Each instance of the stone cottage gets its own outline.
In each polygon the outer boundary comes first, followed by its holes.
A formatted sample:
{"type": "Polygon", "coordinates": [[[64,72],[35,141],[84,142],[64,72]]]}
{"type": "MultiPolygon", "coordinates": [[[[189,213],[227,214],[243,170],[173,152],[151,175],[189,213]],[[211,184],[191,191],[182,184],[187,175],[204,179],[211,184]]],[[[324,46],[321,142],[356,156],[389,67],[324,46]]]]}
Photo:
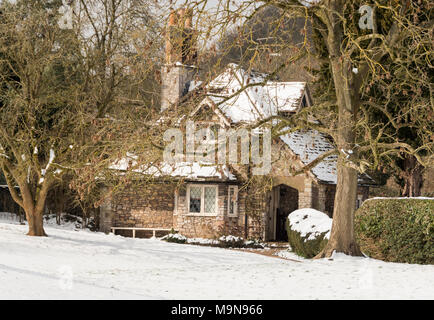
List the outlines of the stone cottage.
{"type": "MultiPolygon", "coordinates": [[[[134,227],[134,236],[145,236],[149,230],[172,229],[188,237],[213,238],[229,234],[250,238],[257,238],[265,240],[286,240],[285,222],[289,213],[299,208],[314,208],[332,215],[336,183],[336,157],[331,155],[303,174],[293,176],[293,172],[311,162],[323,153],[334,148],[331,140],[326,136],[314,130],[289,131],[285,134],[271,140],[271,171],[264,177],[252,177],[250,165],[239,165],[208,163],[197,161],[182,161],[172,164],[162,162],[154,172],[152,181],[126,190],[107,200],[100,208],[100,228],[108,233],[112,227],[132,229],[121,229],[116,232],[131,236],[134,227]]],[[[245,127],[274,115],[290,115],[313,103],[307,83],[302,82],[283,82],[266,80],[267,75],[245,70],[232,63],[217,77],[206,83],[194,81],[195,68],[194,34],[191,28],[191,12],[180,10],[171,14],[168,27],[166,50],[166,63],[162,68],[162,88],[161,107],[163,115],[180,106],[196,92],[203,92],[189,116],[207,127],[231,129],[245,127]],[[254,83],[237,95],[230,97],[248,84],[254,83]]],[[[372,181],[368,176],[359,178],[358,203],[368,198],[368,189],[372,181]]],[[[130,159],[122,159],[112,168],[123,171],[134,158],[132,154],[130,159]]],[[[149,177],[152,170],[148,167],[142,174],[149,177]]]]}

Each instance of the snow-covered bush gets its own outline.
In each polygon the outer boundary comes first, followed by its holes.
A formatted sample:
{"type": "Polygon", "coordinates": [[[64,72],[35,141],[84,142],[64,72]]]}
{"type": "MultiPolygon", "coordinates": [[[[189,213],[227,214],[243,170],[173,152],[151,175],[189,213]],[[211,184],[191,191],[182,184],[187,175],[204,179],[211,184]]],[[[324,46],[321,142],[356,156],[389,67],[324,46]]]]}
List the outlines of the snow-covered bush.
{"type": "Polygon", "coordinates": [[[265,244],[257,240],[244,240],[243,238],[231,235],[222,236],[217,239],[191,238],[187,239],[186,243],[191,244],[197,245],[217,247],[230,248],[240,248],[259,249],[263,249],[265,246],[265,244]]]}
{"type": "Polygon", "coordinates": [[[219,241],[219,246],[224,247],[238,248],[242,248],[244,245],[244,240],[243,238],[231,235],[226,235],[228,236],[222,236],[218,239],[219,241]]]}
{"type": "Polygon", "coordinates": [[[318,254],[324,247],[328,241],[332,224],[332,219],[328,217],[325,213],[309,208],[294,210],[288,217],[287,224],[287,232],[290,246],[295,253],[306,258],[311,258],[318,254]]]}
{"type": "Polygon", "coordinates": [[[86,227],[83,226],[83,219],[82,217],[66,213],[61,213],[59,217],[55,214],[50,214],[44,215],[44,224],[54,226],[59,226],[63,228],[72,229],[81,229],[86,228],[92,231],[97,231],[97,226],[94,217],[89,217],[86,221],[86,227]]]}
{"type": "Polygon", "coordinates": [[[420,198],[381,198],[365,201],[361,208],[356,211],[355,218],[355,230],[357,239],[362,251],[370,257],[386,261],[395,262],[429,264],[434,264],[434,199],[420,198]]]}
{"type": "Polygon", "coordinates": [[[180,234],[174,233],[173,232],[169,234],[160,239],[168,242],[173,242],[185,244],[191,244],[195,245],[216,247],[229,248],[239,248],[262,249],[265,247],[265,244],[257,240],[245,240],[241,237],[230,235],[221,236],[220,238],[216,239],[194,238],[188,238],[180,234]]]}
{"type": "Polygon", "coordinates": [[[246,240],[244,243],[244,248],[257,249],[264,249],[266,245],[260,241],[255,239],[251,240],[246,240]]]}
{"type": "Polygon", "coordinates": [[[187,237],[183,236],[183,235],[176,233],[170,233],[162,238],[162,240],[169,242],[179,243],[183,244],[187,242],[187,237]]]}

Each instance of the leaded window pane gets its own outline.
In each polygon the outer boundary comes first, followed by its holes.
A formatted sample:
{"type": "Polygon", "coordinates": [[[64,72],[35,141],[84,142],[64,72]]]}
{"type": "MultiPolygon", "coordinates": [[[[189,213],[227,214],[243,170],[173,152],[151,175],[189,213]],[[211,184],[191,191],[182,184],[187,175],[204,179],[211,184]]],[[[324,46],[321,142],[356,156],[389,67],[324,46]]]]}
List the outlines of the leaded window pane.
{"type": "Polygon", "coordinates": [[[190,187],[190,205],[189,212],[196,213],[200,213],[201,207],[201,187],[190,187]]]}
{"type": "Polygon", "coordinates": [[[204,209],[205,213],[215,213],[216,211],[216,188],[214,187],[205,187],[204,190],[204,209]]]}
{"type": "Polygon", "coordinates": [[[235,192],[234,188],[229,188],[229,214],[234,214],[235,208],[235,192]]]}

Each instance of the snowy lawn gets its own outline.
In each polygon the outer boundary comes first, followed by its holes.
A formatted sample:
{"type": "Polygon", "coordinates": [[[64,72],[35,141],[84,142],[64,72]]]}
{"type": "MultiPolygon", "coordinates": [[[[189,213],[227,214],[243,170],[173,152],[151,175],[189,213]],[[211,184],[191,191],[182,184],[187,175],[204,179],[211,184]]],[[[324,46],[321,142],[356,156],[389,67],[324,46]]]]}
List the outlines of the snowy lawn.
{"type": "MultiPolygon", "coordinates": [[[[46,226],[47,238],[33,238],[25,236],[28,227],[0,221],[0,299],[110,299],[114,298],[151,299],[352,299],[378,298],[387,299],[415,298],[434,299],[434,266],[387,263],[375,260],[337,255],[333,261],[326,260],[314,261],[302,259],[298,262],[246,252],[217,248],[169,243],[157,240],[128,238],[85,231],[76,231],[46,226]]],[[[280,256],[295,257],[284,253],[280,256]]]]}

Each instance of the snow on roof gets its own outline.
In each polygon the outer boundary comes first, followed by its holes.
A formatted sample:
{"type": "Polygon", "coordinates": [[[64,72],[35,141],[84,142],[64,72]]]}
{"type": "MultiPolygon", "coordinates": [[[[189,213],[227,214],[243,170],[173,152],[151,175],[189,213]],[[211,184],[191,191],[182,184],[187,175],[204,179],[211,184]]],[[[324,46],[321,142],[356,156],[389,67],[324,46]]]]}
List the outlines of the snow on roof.
{"type": "MultiPolygon", "coordinates": [[[[311,129],[300,130],[280,136],[280,138],[300,159],[304,165],[307,165],[326,152],[334,149],[334,147],[326,135],[311,129]]],[[[327,157],[310,170],[319,180],[328,183],[337,184],[337,155],[332,155],[327,157]]],[[[367,174],[365,173],[358,176],[358,183],[362,185],[372,185],[377,183],[367,174]]]]}
{"type": "Polygon", "coordinates": [[[170,163],[162,161],[162,162],[158,164],[142,165],[137,167],[137,157],[129,152],[126,157],[120,159],[111,165],[109,169],[122,171],[126,171],[130,168],[135,168],[131,171],[154,177],[162,177],[166,176],[176,178],[180,178],[200,180],[210,180],[214,179],[235,181],[236,177],[235,176],[226,165],[218,165],[210,163],[200,162],[184,162],[170,163]]]}
{"type": "MultiPolygon", "coordinates": [[[[295,154],[299,156],[300,160],[306,165],[310,163],[327,151],[334,149],[333,146],[325,135],[315,130],[307,129],[309,130],[300,130],[280,136],[280,138],[295,154]]],[[[326,158],[310,170],[319,180],[330,183],[337,183],[337,178],[336,168],[337,164],[337,155],[333,155],[326,158]]]]}
{"type": "Polygon", "coordinates": [[[198,180],[202,178],[207,179],[232,180],[236,180],[236,177],[230,172],[229,168],[225,165],[218,165],[209,163],[197,162],[180,162],[172,164],[168,163],[163,163],[158,166],[150,167],[146,173],[155,176],[162,176],[167,175],[167,176],[198,180]]]}
{"type": "Polygon", "coordinates": [[[203,83],[202,81],[191,80],[188,85],[188,91],[190,92],[195,90],[199,88],[203,83]]]}
{"type": "Polygon", "coordinates": [[[292,112],[297,110],[301,98],[302,98],[306,84],[303,82],[283,82],[265,81],[267,75],[255,72],[249,72],[241,68],[235,64],[229,64],[227,69],[221,74],[209,83],[208,88],[210,96],[214,103],[221,103],[224,99],[238,91],[249,84],[259,84],[253,86],[247,87],[244,91],[219,105],[223,113],[235,123],[242,122],[251,122],[266,118],[275,115],[282,111],[287,111],[292,112]]]}

